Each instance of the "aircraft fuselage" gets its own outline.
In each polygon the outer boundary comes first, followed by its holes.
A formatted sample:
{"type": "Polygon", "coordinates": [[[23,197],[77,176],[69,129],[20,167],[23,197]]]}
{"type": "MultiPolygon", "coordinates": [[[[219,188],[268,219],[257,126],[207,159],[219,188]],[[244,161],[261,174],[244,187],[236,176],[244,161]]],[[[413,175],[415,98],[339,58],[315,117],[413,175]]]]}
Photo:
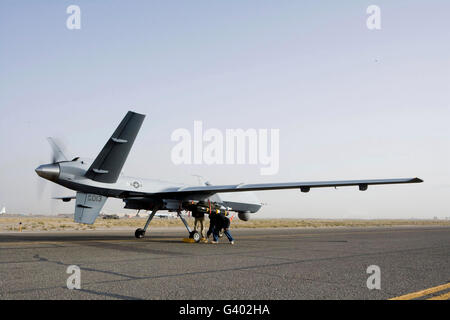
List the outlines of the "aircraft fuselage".
{"type": "Polygon", "coordinates": [[[227,193],[204,195],[186,195],[175,198],[166,198],[159,196],[152,197],[152,194],[176,191],[184,187],[189,187],[193,185],[169,182],[153,179],[148,179],[124,176],[122,174],[115,183],[106,183],[92,180],[86,177],[85,175],[93,160],[82,158],[77,158],[71,161],[63,161],[53,164],[40,166],[36,171],[40,176],[72,190],[85,193],[117,198],[123,198],[126,204],[124,208],[151,210],[156,206],[161,210],[175,210],[179,208],[179,203],[184,201],[201,200],[209,200],[218,203],[220,203],[234,211],[241,212],[256,212],[261,208],[261,204],[259,200],[253,192],[227,193]]]}

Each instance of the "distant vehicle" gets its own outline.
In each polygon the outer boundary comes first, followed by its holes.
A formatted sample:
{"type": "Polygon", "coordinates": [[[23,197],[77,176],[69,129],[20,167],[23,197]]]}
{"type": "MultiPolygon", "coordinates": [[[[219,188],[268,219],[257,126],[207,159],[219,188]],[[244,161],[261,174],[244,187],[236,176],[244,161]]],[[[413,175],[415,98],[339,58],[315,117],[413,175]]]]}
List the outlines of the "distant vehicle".
{"type": "Polygon", "coordinates": [[[177,217],[175,216],[169,212],[170,213],[165,213],[159,212],[155,214],[155,216],[160,218],[163,219],[167,219],[173,218],[177,217]]]}
{"type": "Polygon", "coordinates": [[[1,212],[0,210],[0,215],[6,214],[6,207],[2,207],[1,212]]]}
{"type": "MultiPolygon", "coordinates": [[[[221,205],[232,208],[232,212],[237,212],[240,220],[248,221],[252,213],[256,213],[263,206],[253,191],[296,189],[305,193],[315,188],[357,186],[360,191],[366,191],[369,185],[421,183],[422,179],[416,178],[357,180],[272,183],[244,184],[191,186],[138,177],[127,177],[120,174],[126,160],[146,115],[129,111],[114,132],[98,155],[95,160],[77,157],[72,160],[68,160],[61,150],[51,138],[48,139],[53,149],[53,162],[39,166],[35,171],[41,177],[77,192],[75,196],[57,198],[66,202],[76,198],[74,220],[79,223],[93,224],[104,205],[108,197],[119,198],[125,202],[125,208],[137,210],[152,210],[144,227],[135,231],[135,238],[143,238],[150,222],[157,212],[162,210],[176,212],[185,225],[190,237],[199,242],[201,238],[200,234],[190,229],[181,212],[193,207],[204,207],[204,203],[208,202],[207,211],[210,212],[213,204],[221,205]]],[[[98,118],[97,124],[102,125],[102,119],[98,118]]]]}
{"type": "Polygon", "coordinates": [[[119,216],[115,214],[109,215],[108,213],[107,215],[103,215],[103,217],[101,218],[106,219],[119,219],[119,216]]]}

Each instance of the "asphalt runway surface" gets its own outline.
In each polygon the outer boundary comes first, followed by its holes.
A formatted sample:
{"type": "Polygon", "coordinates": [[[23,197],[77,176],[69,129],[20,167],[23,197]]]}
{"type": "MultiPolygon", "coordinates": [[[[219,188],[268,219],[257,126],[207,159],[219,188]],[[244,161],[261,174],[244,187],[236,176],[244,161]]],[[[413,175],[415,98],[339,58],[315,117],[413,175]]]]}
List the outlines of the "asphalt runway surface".
{"type": "Polygon", "coordinates": [[[134,239],[134,231],[100,231],[21,233],[0,233],[0,299],[278,299],[388,299],[401,296],[406,299],[449,298],[450,286],[450,227],[429,227],[422,227],[299,229],[243,229],[231,230],[236,241],[236,245],[230,245],[225,237],[217,244],[196,244],[181,242],[187,232],[180,229],[150,229],[144,239],[134,239]],[[69,290],[66,285],[68,276],[67,268],[72,265],[80,266],[81,289],[69,290]],[[371,264],[380,267],[380,289],[368,289],[367,280],[372,274],[366,271],[371,264]]]}

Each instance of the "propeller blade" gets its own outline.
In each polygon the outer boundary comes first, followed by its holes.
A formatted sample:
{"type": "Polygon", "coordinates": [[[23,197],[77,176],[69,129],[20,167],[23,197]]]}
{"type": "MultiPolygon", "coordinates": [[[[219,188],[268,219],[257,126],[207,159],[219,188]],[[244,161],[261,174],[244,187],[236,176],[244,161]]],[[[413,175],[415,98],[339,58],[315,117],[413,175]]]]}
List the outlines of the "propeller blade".
{"type": "Polygon", "coordinates": [[[44,179],[38,177],[37,180],[37,185],[36,183],[37,190],[37,194],[39,199],[41,200],[43,195],[43,193],[46,187],[46,184],[44,179]]]}
{"type": "Polygon", "coordinates": [[[68,160],[66,156],[64,155],[62,145],[59,141],[59,146],[56,140],[56,139],[49,137],[48,136],[47,140],[49,143],[51,147],[53,152],[52,155],[52,163],[54,163],[62,161],[66,161],[68,160]]]}

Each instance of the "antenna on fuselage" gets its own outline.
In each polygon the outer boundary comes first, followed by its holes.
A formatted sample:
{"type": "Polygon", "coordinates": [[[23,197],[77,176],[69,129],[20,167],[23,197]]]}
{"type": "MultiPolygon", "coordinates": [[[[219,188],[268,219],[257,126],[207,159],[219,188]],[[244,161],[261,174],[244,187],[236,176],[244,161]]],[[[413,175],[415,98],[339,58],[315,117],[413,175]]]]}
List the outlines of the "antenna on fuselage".
{"type": "Polygon", "coordinates": [[[198,179],[198,183],[199,185],[203,185],[210,186],[211,184],[208,180],[207,182],[203,176],[194,174],[195,175],[191,175],[197,178],[198,179]]]}

